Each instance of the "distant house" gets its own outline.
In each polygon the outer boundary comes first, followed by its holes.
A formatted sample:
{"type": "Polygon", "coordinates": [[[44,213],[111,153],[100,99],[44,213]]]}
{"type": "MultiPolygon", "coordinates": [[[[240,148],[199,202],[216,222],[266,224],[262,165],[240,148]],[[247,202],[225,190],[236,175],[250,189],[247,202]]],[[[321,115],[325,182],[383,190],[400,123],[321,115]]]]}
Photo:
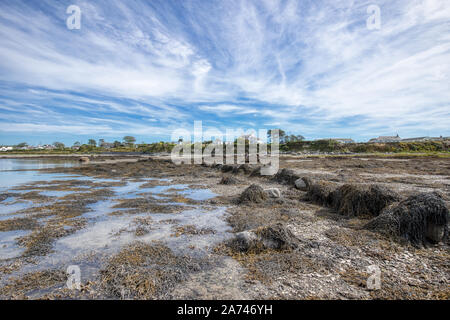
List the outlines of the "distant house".
{"type": "Polygon", "coordinates": [[[403,142],[419,142],[428,141],[429,139],[429,137],[418,137],[414,138],[407,138],[400,140],[403,142]]]}
{"type": "Polygon", "coordinates": [[[2,146],[1,148],[0,146],[0,151],[3,152],[9,151],[13,150],[13,147],[7,146],[9,147],[2,146]]]}
{"type": "Polygon", "coordinates": [[[402,140],[399,136],[398,134],[395,136],[379,136],[378,138],[374,138],[369,140],[369,143],[386,143],[395,142],[399,142],[402,140]]]}
{"type": "Polygon", "coordinates": [[[345,138],[334,138],[331,140],[333,140],[341,144],[355,143],[354,142],[354,140],[345,138]]]}
{"type": "Polygon", "coordinates": [[[114,148],[114,144],[113,143],[103,142],[100,145],[100,147],[107,149],[109,149],[114,148]]]}
{"type": "Polygon", "coordinates": [[[445,138],[441,136],[439,137],[432,137],[426,136],[424,137],[408,138],[400,140],[403,142],[417,142],[434,141],[441,141],[445,140],[445,138]]]}

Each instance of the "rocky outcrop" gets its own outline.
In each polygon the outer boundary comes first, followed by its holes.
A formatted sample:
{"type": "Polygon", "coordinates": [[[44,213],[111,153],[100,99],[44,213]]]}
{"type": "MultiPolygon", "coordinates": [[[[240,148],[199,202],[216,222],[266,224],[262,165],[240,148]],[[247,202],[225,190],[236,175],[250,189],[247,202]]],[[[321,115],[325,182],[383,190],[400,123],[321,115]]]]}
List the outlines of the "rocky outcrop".
{"type": "Polygon", "coordinates": [[[425,244],[428,242],[435,243],[442,241],[448,236],[448,231],[449,211],[440,195],[436,193],[422,193],[410,197],[396,205],[390,207],[377,217],[371,220],[365,227],[367,229],[398,237],[403,239],[417,246],[425,244]]]}

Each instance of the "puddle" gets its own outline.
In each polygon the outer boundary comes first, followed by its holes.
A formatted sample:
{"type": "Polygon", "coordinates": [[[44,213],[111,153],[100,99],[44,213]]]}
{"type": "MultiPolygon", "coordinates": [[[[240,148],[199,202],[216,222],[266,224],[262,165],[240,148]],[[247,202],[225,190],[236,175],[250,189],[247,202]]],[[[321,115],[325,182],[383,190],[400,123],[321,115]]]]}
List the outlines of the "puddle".
{"type": "Polygon", "coordinates": [[[25,250],[25,248],[19,247],[15,239],[27,235],[31,232],[27,231],[9,231],[5,232],[0,232],[0,260],[11,259],[20,256],[25,250]]]}
{"type": "Polygon", "coordinates": [[[155,194],[162,193],[166,193],[171,189],[175,189],[179,190],[186,189],[188,186],[188,184],[174,184],[172,185],[158,186],[147,188],[141,188],[140,191],[142,192],[157,193],[155,194]]]}
{"type": "Polygon", "coordinates": [[[193,200],[202,201],[206,200],[211,199],[217,196],[218,195],[214,193],[208,189],[192,189],[190,190],[185,190],[178,192],[180,193],[184,195],[185,195],[185,197],[193,200]]]}
{"type": "Polygon", "coordinates": [[[40,191],[39,194],[44,196],[53,197],[63,197],[67,195],[69,195],[73,193],[81,193],[90,192],[88,191],[75,191],[77,192],[71,191],[40,191]]]}
{"type": "Polygon", "coordinates": [[[1,202],[0,205],[0,220],[2,215],[9,215],[18,211],[32,207],[33,202],[29,201],[23,201],[18,202],[14,202],[10,203],[1,202]]]}
{"type": "Polygon", "coordinates": [[[113,200],[106,200],[102,201],[99,201],[93,204],[88,206],[89,207],[87,208],[91,210],[81,216],[92,220],[100,220],[98,219],[106,220],[111,218],[108,214],[113,213],[111,212],[122,210],[126,210],[124,209],[119,209],[111,208],[117,203],[113,200]]]}

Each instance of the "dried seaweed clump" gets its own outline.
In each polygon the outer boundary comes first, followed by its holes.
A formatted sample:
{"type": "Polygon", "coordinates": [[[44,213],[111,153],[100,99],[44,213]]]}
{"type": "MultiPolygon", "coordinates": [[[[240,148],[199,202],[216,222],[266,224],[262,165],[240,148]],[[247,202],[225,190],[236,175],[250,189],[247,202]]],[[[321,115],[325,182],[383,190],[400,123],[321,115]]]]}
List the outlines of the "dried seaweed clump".
{"type": "Polygon", "coordinates": [[[336,188],[334,184],[324,181],[310,184],[306,195],[306,199],[315,203],[332,208],[342,215],[349,216],[361,216],[365,215],[372,216],[376,216],[380,214],[382,210],[392,203],[399,201],[399,197],[396,193],[389,189],[376,185],[367,186],[347,184],[336,188]]]}
{"type": "Polygon", "coordinates": [[[238,182],[240,181],[235,178],[231,176],[224,176],[219,183],[219,184],[228,185],[232,185],[240,183],[238,182]]]}
{"type": "Polygon", "coordinates": [[[335,189],[335,185],[324,181],[319,181],[319,182],[309,185],[307,193],[305,197],[306,200],[322,205],[328,206],[331,204],[330,199],[330,195],[335,189]]]}
{"type": "Polygon", "coordinates": [[[299,241],[291,231],[287,228],[285,224],[279,223],[273,225],[250,230],[244,231],[236,234],[235,238],[234,238],[228,242],[228,246],[235,252],[245,252],[258,253],[269,249],[282,251],[295,249],[299,246],[299,241]]]}
{"type": "Polygon", "coordinates": [[[261,186],[254,184],[253,184],[247,188],[240,196],[239,199],[239,203],[260,203],[265,201],[268,197],[267,193],[264,190],[261,186]]]}
{"type": "Polygon", "coordinates": [[[178,256],[173,253],[171,249],[161,244],[154,244],[152,245],[138,242],[129,246],[124,249],[110,260],[106,268],[100,271],[100,282],[102,290],[110,297],[124,299],[161,299],[168,298],[173,287],[178,283],[185,280],[190,272],[198,271],[202,269],[202,263],[186,256],[178,256]]]}
{"type": "Polygon", "coordinates": [[[12,277],[7,284],[0,288],[0,299],[21,299],[34,298],[27,295],[36,293],[40,290],[47,289],[52,287],[65,285],[67,279],[67,275],[64,270],[49,269],[40,271],[27,273],[19,277],[12,277]]]}
{"type": "Polygon", "coordinates": [[[394,206],[387,209],[377,217],[371,220],[364,228],[376,231],[392,236],[401,238],[416,246],[426,245],[429,242],[436,243],[445,239],[448,235],[448,229],[449,211],[440,195],[436,193],[421,193],[410,197],[394,206]]]}
{"type": "Polygon", "coordinates": [[[396,193],[389,189],[375,185],[371,185],[370,187],[347,184],[338,188],[329,194],[328,202],[339,214],[349,216],[360,216],[364,215],[377,216],[381,213],[383,209],[392,203],[399,201],[399,197],[396,193]]]}

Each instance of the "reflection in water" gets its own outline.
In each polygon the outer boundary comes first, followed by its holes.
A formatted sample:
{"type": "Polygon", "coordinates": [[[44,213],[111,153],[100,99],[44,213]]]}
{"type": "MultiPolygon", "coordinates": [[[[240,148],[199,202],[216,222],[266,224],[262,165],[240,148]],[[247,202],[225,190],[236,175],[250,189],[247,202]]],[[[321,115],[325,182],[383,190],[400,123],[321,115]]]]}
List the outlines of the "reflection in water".
{"type": "Polygon", "coordinates": [[[39,159],[0,159],[0,192],[6,189],[12,188],[18,185],[43,180],[53,180],[59,177],[65,177],[68,175],[40,173],[34,170],[47,168],[66,167],[78,166],[80,165],[78,161],[70,160],[61,160],[39,159]]]}

